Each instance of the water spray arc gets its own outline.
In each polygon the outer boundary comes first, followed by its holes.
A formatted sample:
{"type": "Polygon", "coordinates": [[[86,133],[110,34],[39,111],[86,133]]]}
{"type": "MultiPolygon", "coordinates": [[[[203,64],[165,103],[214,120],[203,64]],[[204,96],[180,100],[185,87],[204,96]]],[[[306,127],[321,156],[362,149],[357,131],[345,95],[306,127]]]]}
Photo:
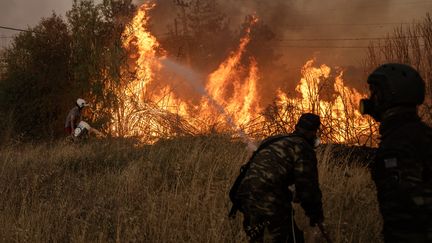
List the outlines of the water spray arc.
{"type": "Polygon", "coordinates": [[[168,58],[159,59],[163,65],[169,69],[182,77],[190,83],[198,93],[202,95],[211,105],[211,106],[215,108],[219,114],[223,115],[227,124],[237,133],[242,140],[244,142],[248,145],[247,148],[253,151],[257,148],[256,144],[250,139],[242,129],[237,126],[230,115],[226,111],[224,107],[220,104],[212,97],[210,95],[202,84],[201,84],[199,75],[191,69],[174,61],[173,61],[168,58]]]}

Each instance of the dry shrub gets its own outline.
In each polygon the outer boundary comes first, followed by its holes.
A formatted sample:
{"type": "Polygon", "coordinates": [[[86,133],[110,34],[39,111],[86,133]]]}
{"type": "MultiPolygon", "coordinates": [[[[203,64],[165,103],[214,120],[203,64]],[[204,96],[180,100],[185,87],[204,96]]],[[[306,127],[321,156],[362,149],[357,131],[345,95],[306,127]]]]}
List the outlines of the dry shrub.
{"type": "Polygon", "coordinates": [[[386,40],[372,42],[369,47],[366,58],[364,62],[365,73],[369,74],[371,72],[381,64],[391,62],[401,63],[410,65],[417,69],[426,83],[426,98],[424,104],[420,108],[420,113],[424,121],[425,121],[432,125],[432,16],[428,13],[421,21],[405,27],[401,26],[394,29],[393,33],[388,34],[386,40]]]}
{"type": "MultiPolygon", "coordinates": [[[[5,242],[203,242],[246,242],[241,223],[241,213],[234,221],[227,218],[230,205],[227,193],[238,172],[240,165],[246,161],[245,145],[224,136],[197,137],[187,137],[161,141],[151,146],[142,146],[127,140],[117,140],[95,141],[80,145],[61,143],[2,148],[0,152],[1,173],[0,180],[0,241],[5,242]]],[[[375,191],[367,170],[363,165],[344,160],[345,156],[340,155],[336,157],[330,145],[318,151],[321,187],[323,191],[326,222],[335,242],[378,242],[381,225],[375,198],[375,191]]],[[[323,242],[318,233],[309,227],[301,209],[297,209],[296,217],[311,242],[323,242]]]]}

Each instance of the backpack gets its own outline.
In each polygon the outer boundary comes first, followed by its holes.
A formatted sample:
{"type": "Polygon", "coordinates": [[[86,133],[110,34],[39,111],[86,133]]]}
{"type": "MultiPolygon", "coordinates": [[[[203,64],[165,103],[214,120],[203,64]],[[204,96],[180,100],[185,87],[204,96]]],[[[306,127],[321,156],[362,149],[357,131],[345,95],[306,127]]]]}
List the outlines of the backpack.
{"type": "Polygon", "coordinates": [[[291,135],[276,135],[278,136],[273,136],[264,140],[259,146],[253,153],[246,164],[242,165],[240,169],[240,173],[234,182],[229,192],[229,197],[232,203],[232,207],[231,208],[228,216],[231,218],[235,218],[236,213],[240,208],[240,202],[236,199],[238,189],[246,174],[246,173],[250,167],[251,162],[256,155],[263,149],[275,142],[283,139],[289,137],[293,136],[291,135]]]}

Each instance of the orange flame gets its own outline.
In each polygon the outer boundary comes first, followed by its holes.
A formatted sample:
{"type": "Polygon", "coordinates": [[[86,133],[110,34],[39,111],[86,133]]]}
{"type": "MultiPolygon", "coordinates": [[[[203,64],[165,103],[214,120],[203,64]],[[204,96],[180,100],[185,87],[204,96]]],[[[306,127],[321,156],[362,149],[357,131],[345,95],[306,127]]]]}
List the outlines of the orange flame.
{"type": "MultiPolygon", "coordinates": [[[[259,96],[257,92],[256,85],[259,78],[258,75],[258,66],[256,60],[252,58],[250,61],[249,67],[245,67],[249,70],[246,78],[242,78],[242,72],[244,68],[241,63],[242,57],[251,39],[251,28],[257,23],[258,19],[256,16],[251,16],[249,20],[249,25],[245,31],[245,35],[241,38],[239,46],[236,51],[231,53],[227,59],[219,65],[218,69],[211,73],[208,78],[206,89],[211,98],[219,104],[224,106],[226,111],[233,120],[233,122],[237,127],[248,122],[260,111],[259,102],[259,96]],[[233,89],[229,92],[230,87],[233,89]]],[[[204,113],[209,114],[209,105],[208,102],[203,107],[204,113]]],[[[213,112],[212,117],[217,117],[220,115],[213,112]]],[[[222,116],[217,119],[220,121],[224,119],[222,116]]]]}
{"type": "Polygon", "coordinates": [[[149,20],[148,11],[154,8],[156,4],[143,4],[132,21],[131,25],[127,26],[123,35],[124,37],[124,46],[128,51],[134,46],[138,46],[138,60],[136,60],[136,72],[137,79],[129,84],[129,89],[135,91],[139,90],[140,99],[144,99],[147,85],[150,84],[154,77],[156,68],[161,67],[156,59],[156,50],[159,46],[159,44],[155,37],[151,34],[147,28],[148,20],[149,20]]]}
{"type": "MultiPolygon", "coordinates": [[[[333,87],[334,91],[333,99],[329,101],[325,100],[321,97],[323,83],[331,81],[329,79],[331,72],[331,68],[326,65],[322,65],[318,68],[313,66],[315,60],[309,60],[302,69],[302,78],[295,90],[301,94],[301,99],[289,98],[286,94],[279,90],[277,95],[278,97],[278,103],[281,107],[289,104],[294,106],[293,110],[297,117],[306,112],[312,112],[321,116],[325,132],[329,135],[328,140],[340,143],[346,142],[355,143],[364,143],[366,138],[370,136],[370,129],[373,124],[371,120],[361,115],[357,108],[359,101],[366,96],[352,88],[345,86],[343,79],[343,71],[339,72],[335,78],[333,87]]],[[[296,121],[289,121],[292,123],[296,121]]]]}
{"type": "MultiPolygon", "coordinates": [[[[158,118],[163,117],[169,119],[174,118],[187,121],[186,126],[195,131],[208,131],[209,127],[215,124],[224,124],[221,129],[230,129],[242,127],[246,133],[254,131],[248,130],[247,125],[253,123],[257,124],[267,122],[261,114],[263,106],[257,84],[260,79],[260,74],[257,61],[252,57],[245,59],[244,55],[247,47],[251,40],[251,30],[259,19],[253,16],[249,20],[249,24],[239,42],[239,46],[219,65],[217,69],[208,75],[205,87],[208,97],[202,97],[200,104],[193,104],[180,94],[175,94],[171,85],[156,82],[161,71],[160,52],[161,48],[157,40],[150,32],[147,26],[149,21],[149,11],[156,5],[152,4],[143,4],[139,9],[131,24],[124,31],[124,48],[132,53],[130,62],[136,78],[127,83],[118,93],[121,107],[117,112],[117,119],[112,121],[111,131],[115,134],[121,136],[135,136],[146,137],[147,142],[156,137],[173,135],[177,132],[167,128],[165,123],[158,118]],[[158,88],[151,87],[156,84],[158,88]]],[[[302,112],[313,112],[321,116],[328,141],[358,143],[362,142],[372,126],[371,120],[362,117],[357,110],[357,104],[364,95],[353,89],[345,86],[342,71],[334,75],[328,65],[315,66],[314,60],[308,60],[301,70],[302,77],[296,88],[300,98],[290,97],[279,88],[276,93],[276,105],[280,107],[289,107],[289,116],[281,116],[289,124],[294,124],[302,112]],[[333,97],[323,96],[322,87],[328,84],[333,81],[333,97]]]]}

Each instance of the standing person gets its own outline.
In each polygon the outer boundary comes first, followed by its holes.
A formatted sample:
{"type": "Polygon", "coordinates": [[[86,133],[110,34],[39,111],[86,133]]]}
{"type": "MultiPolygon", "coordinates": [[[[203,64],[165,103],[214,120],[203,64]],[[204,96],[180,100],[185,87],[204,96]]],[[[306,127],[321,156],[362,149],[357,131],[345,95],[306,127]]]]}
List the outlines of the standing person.
{"type": "Polygon", "coordinates": [[[370,98],[362,100],[360,105],[362,113],[372,116],[375,121],[380,122],[379,132],[381,136],[375,160],[371,167],[372,178],[376,186],[379,206],[383,219],[383,234],[385,242],[414,242],[419,243],[432,242],[432,129],[420,120],[416,107],[424,102],[425,94],[425,83],[417,71],[408,65],[389,63],[381,66],[371,73],[367,81],[370,91],[370,98]]]}
{"type": "Polygon", "coordinates": [[[314,226],[323,222],[322,195],[319,187],[316,155],[314,149],[318,144],[319,139],[317,135],[320,125],[320,117],[309,112],[300,117],[293,133],[283,136],[271,137],[263,141],[246,166],[244,176],[233,194],[234,206],[242,212],[244,217],[244,229],[251,242],[293,242],[300,243],[304,242],[303,232],[297,226],[294,220],[294,214],[291,203],[294,196],[289,186],[295,186],[295,199],[300,202],[310,220],[310,225],[314,226]]]}
{"type": "Polygon", "coordinates": [[[73,134],[77,126],[81,120],[81,112],[84,107],[88,106],[88,105],[84,99],[80,98],[78,98],[76,102],[76,104],[69,112],[66,118],[65,125],[65,130],[68,135],[72,135],[73,137],[73,134]]]}

